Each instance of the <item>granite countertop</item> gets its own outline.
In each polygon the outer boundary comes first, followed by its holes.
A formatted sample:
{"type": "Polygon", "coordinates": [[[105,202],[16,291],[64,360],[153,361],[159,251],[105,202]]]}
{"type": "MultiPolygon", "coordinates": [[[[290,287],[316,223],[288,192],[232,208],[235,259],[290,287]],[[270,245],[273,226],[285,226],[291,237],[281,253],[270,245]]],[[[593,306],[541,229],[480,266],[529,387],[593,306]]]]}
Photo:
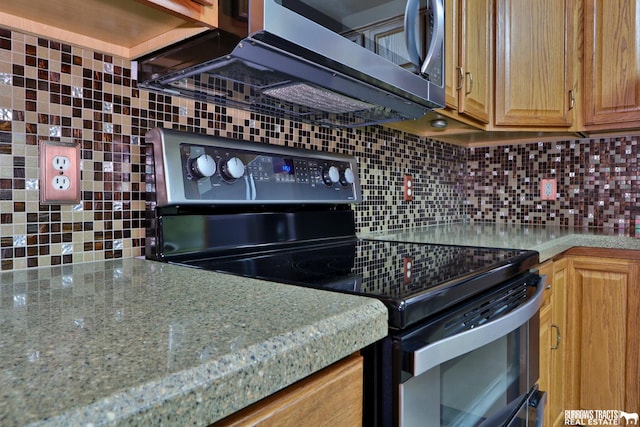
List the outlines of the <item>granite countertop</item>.
{"type": "Polygon", "coordinates": [[[39,425],[207,425],[287,386],[385,336],[387,332],[387,310],[381,302],[373,299],[260,281],[137,259],[124,259],[0,273],[0,426],[39,425]]]}
{"type": "Polygon", "coordinates": [[[640,250],[640,239],[636,238],[625,232],[621,233],[606,229],[592,229],[566,228],[551,226],[537,226],[483,223],[457,223],[394,231],[363,234],[360,237],[413,242],[472,246],[537,250],[540,254],[540,262],[550,259],[572,247],[581,246],[640,250]]]}

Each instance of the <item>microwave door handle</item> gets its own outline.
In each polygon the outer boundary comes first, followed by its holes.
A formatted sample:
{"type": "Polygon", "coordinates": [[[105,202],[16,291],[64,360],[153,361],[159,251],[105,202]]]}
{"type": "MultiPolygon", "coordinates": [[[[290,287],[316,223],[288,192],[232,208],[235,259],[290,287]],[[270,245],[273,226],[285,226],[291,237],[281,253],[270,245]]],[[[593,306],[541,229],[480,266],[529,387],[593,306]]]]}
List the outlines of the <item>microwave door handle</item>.
{"type": "Polygon", "coordinates": [[[432,60],[433,56],[437,53],[444,40],[444,13],[443,0],[430,0],[432,13],[433,13],[433,27],[431,41],[424,61],[421,67],[421,74],[427,74],[427,69],[432,60]]]}
{"type": "Polygon", "coordinates": [[[406,8],[405,9],[404,22],[405,42],[410,61],[417,67],[420,67],[421,60],[418,48],[418,42],[416,39],[416,30],[417,16],[419,12],[419,7],[420,3],[419,0],[407,0],[406,8]]]}
{"type": "Polygon", "coordinates": [[[466,353],[482,347],[499,338],[507,335],[520,327],[535,315],[542,304],[544,285],[544,278],[539,278],[534,295],[519,308],[490,322],[477,327],[446,338],[423,347],[408,354],[413,361],[412,375],[416,376],[428,371],[432,368],[466,353]]]}
{"type": "Polygon", "coordinates": [[[410,61],[418,67],[420,67],[421,74],[426,74],[429,65],[434,55],[442,44],[444,37],[444,15],[443,0],[430,0],[431,8],[433,15],[433,27],[431,40],[424,61],[421,60],[418,46],[420,45],[416,39],[416,25],[419,12],[419,0],[408,0],[405,11],[404,21],[405,41],[410,61]]]}

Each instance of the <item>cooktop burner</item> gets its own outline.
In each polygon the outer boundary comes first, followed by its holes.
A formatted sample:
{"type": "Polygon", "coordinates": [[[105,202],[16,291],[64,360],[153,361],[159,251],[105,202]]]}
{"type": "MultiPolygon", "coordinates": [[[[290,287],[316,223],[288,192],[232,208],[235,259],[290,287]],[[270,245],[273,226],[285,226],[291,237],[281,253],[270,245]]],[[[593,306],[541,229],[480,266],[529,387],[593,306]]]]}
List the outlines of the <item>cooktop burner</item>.
{"type": "Polygon", "coordinates": [[[533,256],[537,259],[537,253],[532,251],[438,245],[385,241],[351,239],[339,243],[319,245],[309,245],[293,249],[245,253],[240,255],[188,260],[180,263],[199,268],[266,280],[375,297],[382,300],[390,309],[391,327],[402,328],[426,316],[433,315],[512,276],[523,271],[534,263],[528,260],[533,256]]]}

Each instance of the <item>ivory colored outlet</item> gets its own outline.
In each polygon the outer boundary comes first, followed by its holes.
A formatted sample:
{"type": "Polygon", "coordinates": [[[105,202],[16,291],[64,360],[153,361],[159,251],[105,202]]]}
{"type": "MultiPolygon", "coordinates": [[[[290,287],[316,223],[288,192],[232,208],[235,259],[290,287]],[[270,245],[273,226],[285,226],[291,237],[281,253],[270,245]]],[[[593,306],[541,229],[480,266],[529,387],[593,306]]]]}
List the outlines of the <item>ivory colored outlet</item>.
{"type": "Polygon", "coordinates": [[[53,141],[41,141],[39,146],[40,188],[40,202],[43,204],[76,204],[80,202],[81,196],[80,173],[80,146],[77,144],[53,141]]]}
{"type": "Polygon", "coordinates": [[[541,200],[556,200],[557,186],[556,179],[541,179],[540,190],[541,200]]]}
{"type": "Polygon", "coordinates": [[[413,198],[414,190],[413,179],[411,175],[406,174],[404,177],[403,194],[403,200],[406,201],[411,201],[413,198]]]}

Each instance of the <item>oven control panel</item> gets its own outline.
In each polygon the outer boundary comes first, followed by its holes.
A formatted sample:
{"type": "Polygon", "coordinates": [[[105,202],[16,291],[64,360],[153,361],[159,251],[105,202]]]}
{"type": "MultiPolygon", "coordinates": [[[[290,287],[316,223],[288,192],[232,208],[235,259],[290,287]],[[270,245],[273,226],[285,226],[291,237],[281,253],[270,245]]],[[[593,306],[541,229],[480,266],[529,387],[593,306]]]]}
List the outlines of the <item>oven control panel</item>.
{"type": "Polygon", "coordinates": [[[330,203],[355,203],[360,201],[360,190],[357,165],[354,157],[337,154],[258,143],[159,129],[154,129],[147,134],[145,142],[153,144],[153,158],[157,197],[161,205],[199,204],[330,203]]]}

